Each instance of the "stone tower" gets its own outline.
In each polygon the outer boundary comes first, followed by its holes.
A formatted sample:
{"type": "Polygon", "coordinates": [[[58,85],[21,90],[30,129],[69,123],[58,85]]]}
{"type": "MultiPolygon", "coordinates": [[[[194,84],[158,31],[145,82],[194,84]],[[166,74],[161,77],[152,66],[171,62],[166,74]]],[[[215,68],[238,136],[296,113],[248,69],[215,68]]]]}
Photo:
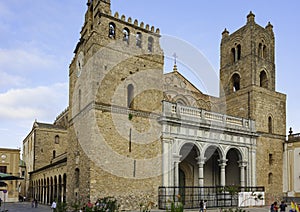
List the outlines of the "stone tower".
{"type": "Polygon", "coordinates": [[[255,23],[255,16],[251,11],[248,16],[246,25],[231,34],[225,29],[222,34],[221,49],[220,74],[220,94],[224,101],[227,113],[231,115],[255,120],[256,124],[256,129],[259,135],[257,142],[256,169],[257,175],[257,186],[265,186],[267,194],[274,195],[282,195],[282,160],[283,142],[285,141],[286,129],[286,95],[276,92],[275,81],[275,41],[273,27],[269,22],[265,28],[255,23]]]}
{"type": "Polygon", "coordinates": [[[88,0],[84,24],[81,31],[81,37],[74,51],[75,55],[70,65],[69,72],[69,106],[70,126],[68,131],[70,140],[68,158],[68,184],[67,195],[69,200],[83,198],[90,198],[94,203],[98,197],[113,196],[117,198],[123,209],[137,208],[141,202],[150,201],[157,202],[157,189],[161,184],[161,164],[160,126],[156,120],[161,112],[161,102],[163,98],[162,86],[164,57],[159,42],[160,34],[159,30],[136,20],[132,21],[130,17],[126,19],[124,15],[120,16],[117,12],[111,15],[110,0],[88,0]]]}

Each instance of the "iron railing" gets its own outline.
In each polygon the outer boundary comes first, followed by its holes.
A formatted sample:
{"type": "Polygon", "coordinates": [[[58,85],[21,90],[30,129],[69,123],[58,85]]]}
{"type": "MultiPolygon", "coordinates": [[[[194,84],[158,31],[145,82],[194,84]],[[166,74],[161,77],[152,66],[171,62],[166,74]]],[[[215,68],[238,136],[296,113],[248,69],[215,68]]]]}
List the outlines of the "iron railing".
{"type": "Polygon", "coordinates": [[[238,192],[256,192],[258,191],[263,192],[265,187],[249,187],[227,186],[219,186],[197,187],[191,187],[187,186],[185,187],[159,187],[158,196],[158,203],[159,209],[163,209],[165,210],[169,208],[172,202],[176,203],[181,202],[184,206],[184,208],[189,209],[199,208],[199,204],[201,200],[206,201],[207,208],[222,207],[234,207],[238,205],[238,192]]]}

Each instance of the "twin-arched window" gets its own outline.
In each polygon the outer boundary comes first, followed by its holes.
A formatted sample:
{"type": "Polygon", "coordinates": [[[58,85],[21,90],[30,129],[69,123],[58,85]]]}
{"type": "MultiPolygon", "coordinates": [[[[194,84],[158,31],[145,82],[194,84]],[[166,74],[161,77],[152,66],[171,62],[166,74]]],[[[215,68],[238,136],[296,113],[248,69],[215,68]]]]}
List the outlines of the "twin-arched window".
{"type": "Polygon", "coordinates": [[[267,47],[264,43],[264,42],[263,40],[260,44],[259,42],[258,49],[258,56],[261,58],[267,58],[268,54],[267,53],[267,47]]]}
{"type": "Polygon", "coordinates": [[[239,44],[237,45],[233,48],[231,50],[231,61],[232,63],[236,62],[241,59],[241,45],[239,44]]]}

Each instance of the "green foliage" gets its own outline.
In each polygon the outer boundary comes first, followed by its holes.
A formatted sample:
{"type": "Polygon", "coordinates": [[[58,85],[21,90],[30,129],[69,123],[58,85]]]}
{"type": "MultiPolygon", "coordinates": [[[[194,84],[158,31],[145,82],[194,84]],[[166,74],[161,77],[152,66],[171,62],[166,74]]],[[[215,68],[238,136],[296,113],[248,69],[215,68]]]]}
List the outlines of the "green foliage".
{"type": "Polygon", "coordinates": [[[173,202],[171,204],[171,210],[166,209],[168,210],[166,211],[173,212],[183,212],[184,210],[183,204],[180,202],[177,203],[173,202]]]}
{"type": "Polygon", "coordinates": [[[132,120],[133,116],[130,112],[128,115],[128,119],[131,120],[132,120]]]}
{"type": "Polygon", "coordinates": [[[56,212],[66,212],[67,210],[67,204],[63,202],[59,202],[57,203],[56,212]]]}
{"type": "Polygon", "coordinates": [[[167,212],[183,212],[184,210],[184,206],[182,202],[181,201],[181,197],[179,194],[175,196],[178,198],[178,202],[171,201],[173,202],[171,202],[171,206],[170,210],[169,208],[167,208],[167,212]]]}

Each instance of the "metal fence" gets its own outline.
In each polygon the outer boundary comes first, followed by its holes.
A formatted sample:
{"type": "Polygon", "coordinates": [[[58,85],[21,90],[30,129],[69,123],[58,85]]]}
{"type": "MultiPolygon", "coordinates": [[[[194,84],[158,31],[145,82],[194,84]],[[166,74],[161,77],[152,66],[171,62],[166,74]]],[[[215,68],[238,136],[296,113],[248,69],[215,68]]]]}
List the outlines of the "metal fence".
{"type": "Polygon", "coordinates": [[[212,186],[210,187],[159,187],[158,195],[158,199],[159,209],[163,209],[165,210],[169,208],[172,202],[176,203],[181,202],[184,206],[184,208],[188,209],[199,208],[200,200],[206,201],[207,208],[222,207],[234,207],[238,205],[238,192],[249,192],[264,191],[264,187],[251,187],[223,186],[212,186]]]}

